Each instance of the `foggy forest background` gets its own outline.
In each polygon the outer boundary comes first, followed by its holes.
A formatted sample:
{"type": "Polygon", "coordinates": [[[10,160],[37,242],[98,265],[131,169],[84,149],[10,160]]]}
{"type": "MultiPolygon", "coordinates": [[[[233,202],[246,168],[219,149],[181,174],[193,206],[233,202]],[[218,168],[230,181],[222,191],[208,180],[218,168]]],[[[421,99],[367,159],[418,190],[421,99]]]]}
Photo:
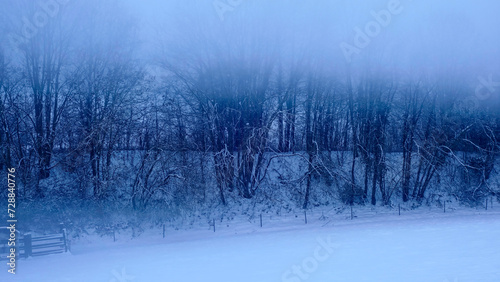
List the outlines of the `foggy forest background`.
{"type": "MultiPolygon", "coordinates": [[[[367,1],[372,4],[358,5],[361,1],[319,1],[315,6],[305,1],[224,1],[171,1],[154,15],[156,25],[145,28],[138,15],[140,9],[126,1],[2,1],[0,5],[0,165],[3,175],[10,166],[16,168],[22,224],[50,228],[61,222],[78,229],[99,221],[108,224],[118,215],[160,222],[188,215],[241,209],[270,211],[314,208],[320,206],[374,205],[389,207],[401,202],[415,208],[424,205],[441,205],[445,201],[454,201],[467,206],[483,205],[486,199],[499,196],[498,159],[500,131],[499,66],[498,42],[491,27],[496,23],[479,23],[462,11],[445,13],[451,4],[441,4],[440,9],[418,14],[420,21],[414,21],[412,9],[425,12],[426,6],[401,0],[401,9],[378,34],[348,59],[339,46],[343,43],[354,45],[357,25],[362,31],[373,18],[370,12],[386,10],[389,1],[367,1]]],[[[7,197],[6,188],[0,194],[7,197]]]]}

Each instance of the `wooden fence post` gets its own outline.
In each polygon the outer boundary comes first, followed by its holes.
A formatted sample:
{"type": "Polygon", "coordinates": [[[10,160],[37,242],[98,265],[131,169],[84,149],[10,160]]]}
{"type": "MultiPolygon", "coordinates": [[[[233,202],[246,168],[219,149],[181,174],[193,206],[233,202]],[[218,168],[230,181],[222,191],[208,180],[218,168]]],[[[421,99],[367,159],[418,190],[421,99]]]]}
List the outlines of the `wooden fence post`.
{"type": "Polygon", "coordinates": [[[163,238],[165,238],[165,224],[163,224],[163,238]]]}
{"type": "Polygon", "coordinates": [[[32,239],[31,234],[24,234],[24,241],[25,257],[28,258],[30,256],[32,256],[32,239]]]}
{"type": "Polygon", "coordinates": [[[305,217],[305,224],[307,224],[307,212],[305,209],[304,213],[305,217]]]}
{"type": "Polygon", "coordinates": [[[260,227],[262,227],[263,226],[262,221],[262,214],[260,214],[260,227]]]}
{"type": "Polygon", "coordinates": [[[213,229],[215,233],[215,219],[213,219],[213,229]]]}
{"type": "Polygon", "coordinates": [[[399,217],[401,214],[401,206],[402,205],[398,204],[399,213],[399,217]]]}
{"type": "Polygon", "coordinates": [[[64,243],[65,252],[68,252],[67,237],[67,233],[65,228],[63,228],[62,231],[63,235],[63,239],[64,243]]]}

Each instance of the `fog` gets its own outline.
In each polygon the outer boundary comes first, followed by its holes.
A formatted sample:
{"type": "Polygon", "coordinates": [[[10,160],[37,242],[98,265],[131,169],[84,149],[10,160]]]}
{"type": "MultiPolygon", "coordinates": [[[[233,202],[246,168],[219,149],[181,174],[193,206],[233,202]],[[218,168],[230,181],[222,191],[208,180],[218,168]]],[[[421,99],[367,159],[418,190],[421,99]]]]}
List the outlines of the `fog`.
{"type": "Polygon", "coordinates": [[[210,36],[206,38],[209,42],[233,41],[242,36],[264,41],[276,46],[295,46],[296,53],[300,48],[311,57],[320,57],[325,68],[343,69],[350,65],[361,67],[368,64],[374,67],[416,73],[421,71],[437,73],[462,72],[474,77],[480,75],[498,73],[500,53],[500,30],[499,3],[487,0],[446,2],[442,1],[413,1],[409,0],[393,1],[386,0],[354,1],[301,1],[295,0],[281,1],[160,1],[135,1],[128,0],[127,5],[140,20],[141,32],[146,44],[151,45],[163,40],[165,34],[177,34],[167,42],[182,40],[182,34],[192,34],[194,29],[204,29],[203,33],[210,36]],[[390,18],[383,17],[379,32],[371,22],[378,19],[372,13],[380,14],[387,10],[390,5],[397,7],[397,14],[391,14],[390,18]],[[369,37],[369,44],[364,38],[362,48],[357,47],[355,42],[358,27],[366,34],[367,26],[374,35],[369,37]],[[358,51],[347,59],[341,46],[342,42],[356,47],[358,51]]]}
{"type": "MultiPolygon", "coordinates": [[[[236,41],[243,39],[261,44],[265,43],[282,54],[293,52],[288,57],[299,55],[315,61],[318,67],[337,70],[374,68],[400,72],[444,74],[452,71],[472,76],[495,74],[499,73],[500,41],[498,35],[500,30],[499,3],[487,0],[446,2],[442,1],[380,0],[328,1],[266,0],[246,1],[209,0],[167,1],[152,0],[140,1],[129,0],[123,1],[87,2],[71,0],[61,2],[66,15],[74,19],[73,25],[78,26],[80,21],[86,21],[82,15],[83,10],[90,9],[89,13],[121,21],[133,21],[137,29],[134,37],[142,48],[138,55],[153,66],[165,50],[165,46],[186,45],[196,48],[207,48],[204,44],[223,46],[234,50],[236,41]],[[193,39],[202,44],[193,44],[193,39]]],[[[10,19],[10,24],[4,22],[4,34],[14,31],[11,24],[23,24],[23,17],[30,19],[29,10],[8,0],[3,0],[3,21],[10,19]]],[[[24,1],[36,8],[35,1],[24,1]]],[[[8,42],[5,35],[3,41],[8,42]]]]}
{"type": "MultiPolygon", "coordinates": [[[[79,273],[84,261],[94,265],[114,259],[91,260],[99,255],[92,246],[79,243],[105,240],[127,242],[147,235],[173,244],[194,239],[189,233],[198,230],[200,238],[225,229],[224,238],[248,232],[234,223],[250,224],[247,231],[270,227],[263,240],[289,224],[337,229],[341,221],[372,217],[403,216],[414,212],[420,217],[432,209],[452,214],[459,208],[470,207],[467,213],[482,217],[481,209],[500,203],[500,1],[487,0],[463,1],[407,0],[0,0],[0,178],[10,180],[0,196],[0,201],[19,210],[18,230],[30,233],[23,247],[25,256],[45,255],[44,246],[54,246],[54,252],[68,251],[66,238],[74,239],[78,255],[67,257],[66,277],[79,273]],[[62,233],[48,238],[64,239],[64,243],[29,246],[42,234],[62,233]]],[[[390,233],[371,241],[363,240],[370,234],[360,225],[359,241],[396,252],[384,255],[409,264],[396,268],[408,276],[421,270],[402,258],[422,251],[417,260],[422,263],[435,253],[426,251],[429,238],[453,232],[418,234],[420,239],[393,243],[390,233]]],[[[157,259],[162,264],[140,279],[163,281],[170,271],[192,282],[182,270],[196,269],[181,266],[186,260],[171,260],[169,270],[164,270],[165,257],[156,248],[154,254],[146,252],[133,260],[157,259]]],[[[468,259],[469,269],[447,257],[435,259],[480,281],[493,273],[489,265],[468,259]]],[[[32,275],[41,273],[40,281],[58,281],[47,277],[61,274],[56,269],[42,267],[39,260],[26,260],[32,275]]],[[[273,280],[280,267],[250,268],[241,260],[233,260],[242,276],[253,269],[273,280]]],[[[381,265],[380,273],[393,273],[383,254],[374,252],[373,265],[349,263],[371,271],[381,265]]],[[[254,254],[244,248],[262,245],[263,255],[285,251],[268,249],[266,244],[244,243],[241,252],[222,253],[225,261],[238,253],[254,254]]],[[[212,281],[220,281],[218,267],[227,268],[224,261],[211,260],[212,281]]],[[[204,254],[188,252],[187,257],[211,258],[218,246],[204,254]]],[[[110,281],[99,264],[93,280],[110,281]]],[[[486,261],[497,262],[498,253],[479,253],[486,261]]],[[[287,269],[283,267],[282,281],[297,281],[287,269]]],[[[445,253],[463,248],[458,243],[438,252],[445,253]]],[[[494,247],[491,237],[482,234],[476,236],[494,247]]],[[[284,252],[273,260],[289,260],[292,254],[284,252]]],[[[354,262],[367,252],[350,252],[354,262]]],[[[325,274],[335,275],[335,268],[324,267],[325,274]]],[[[17,221],[17,215],[9,208],[9,220],[17,221]]],[[[17,252],[6,248],[7,239],[0,251],[17,252]]],[[[7,213],[2,213],[0,221],[7,222],[7,213]]],[[[145,272],[135,263],[135,273],[145,272]]],[[[61,268],[59,264],[45,261],[54,268],[61,268]]],[[[348,261],[338,253],[335,260],[348,261]]],[[[155,243],[140,238],[141,244],[155,243]]],[[[123,260],[132,261],[125,251],[123,260]]],[[[104,253],[109,248],[94,248],[104,253]]]]}

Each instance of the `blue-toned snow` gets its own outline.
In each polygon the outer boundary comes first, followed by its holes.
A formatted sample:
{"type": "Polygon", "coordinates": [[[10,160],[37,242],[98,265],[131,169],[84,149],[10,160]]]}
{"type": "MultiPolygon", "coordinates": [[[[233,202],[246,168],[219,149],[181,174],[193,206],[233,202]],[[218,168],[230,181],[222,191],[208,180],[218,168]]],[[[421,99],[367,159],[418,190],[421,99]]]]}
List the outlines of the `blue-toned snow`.
{"type": "Polygon", "coordinates": [[[1,268],[0,281],[162,281],[183,282],[212,281],[245,282],[288,281],[389,281],[456,282],[500,281],[500,212],[469,209],[450,211],[445,214],[438,209],[428,210],[405,211],[400,217],[395,209],[382,214],[366,208],[357,211],[355,220],[351,220],[348,209],[341,214],[326,214],[327,218],[319,219],[325,212],[309,212],[307,226],[303,221],[303,216],[274,217],[263,215],[264,227],[260,228],[258,218],[227,222],[217,222],[215,234],[211,227],[182,230],[167,229],[167,238],[162,239],[161,230],[149,231],[131,241],[127,235],[119,236],[116,243],[109,237],[92,237],[73,243],[71,254],[57,255],[18,260],[17,275],[8,274],[6,265],[1,268]]]}

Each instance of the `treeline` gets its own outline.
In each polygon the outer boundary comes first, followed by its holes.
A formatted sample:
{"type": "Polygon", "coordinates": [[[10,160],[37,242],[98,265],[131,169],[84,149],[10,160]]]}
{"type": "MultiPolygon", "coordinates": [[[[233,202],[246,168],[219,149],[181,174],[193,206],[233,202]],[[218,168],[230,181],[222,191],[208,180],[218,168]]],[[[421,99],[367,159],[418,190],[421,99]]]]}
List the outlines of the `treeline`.
{"type": "Polygon", "coordinates": [[[388,205],[395,199],[420,202],[425,199],[443,168],[451,162],[461,165],[462,198],[472,203],[499,192],[498,187],[490,179],[499,150],[500,127],[499,102],[488,87],[482,87],[475,74],[470,75],[450,70],[414,74],[365,64],[360,67],[346,67],[342,60],[331,60],[327,53],[339,51],[314,48],[319,41],[307,38],[308,31],[299,32],[270,29],[263,18],[261,25],[248,26],[244,20],[230,24],[208,17],[200,24],[186,27],[166,26],[158,40],[160,46],[152,60],[145,59],[135,21],[115,2],[75,1],[65,4],[58,2],[45,9],[33,1],[18,1],[7,4],[0,56],[0,168],[15,167],[19,173],[20,197],[36,199],[53,196],[50,180],[58,170],[77,182],[72,187],[55,187],[81,199],[121,199],[138,210],[172,192],[172,183],[178,186],[175,191],[187,201],[215,199],[226,206],[229,195],[249,199],[281,180],[269,178],[271,163],[274,159],[299,156],[308,164],[296,178],[300,186],[300,206],[308,209],[311,194],[318,182],[332,178],[338,179],[331,187],[346,204],[365,203],[388,205]],[[342,166],[344,174],[337,174],[331,152],[342,152],[350,156],[342,166]],[[45,21],[32,15],[45,13],[45,21]],[[131,168],[129,174],[119,171],[124,167],[131,168]],[[388,171],[392,172],[389,188],[388,171]]]}

